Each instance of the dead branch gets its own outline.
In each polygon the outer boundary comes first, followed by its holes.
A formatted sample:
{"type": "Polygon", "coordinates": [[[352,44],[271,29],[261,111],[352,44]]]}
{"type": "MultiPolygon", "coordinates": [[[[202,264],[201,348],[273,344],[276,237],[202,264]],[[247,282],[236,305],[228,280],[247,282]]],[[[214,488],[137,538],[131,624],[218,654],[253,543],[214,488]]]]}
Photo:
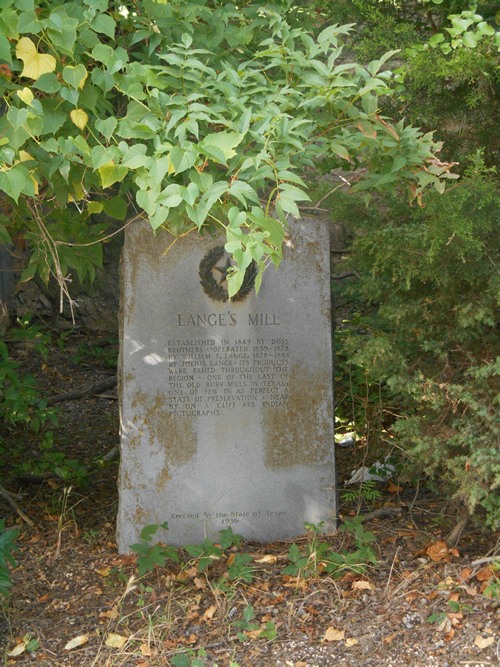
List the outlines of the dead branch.
{"type": "Polygon", "coordinates": [[[19,494],[14,494],[8,491],[2,486],[0,484],[0,496],[4,498],[7,501],[20,517],[22,520],[32,527],[36,527],[34,523],[20,508],[15,499],[15,498],[19,498],[19,494]]]}
{"type": "Polygon", "coordinates": [[[117,383],[116,377],[110,377],[98,383],[85,389],[65,393],[52,396],[47,399],[47,403],[51,405],[65,401],[71,400],[75,400],[100,393],[100,392],[114,388],[117,383]]]}
{"type": "Polygon", "coordinates": [[[390,517],[401,514],[402,512],[402,507],[381,507],[365,515],[361,516],[361,522],[363,523],[371,520],[375,518],[390,517]]]}

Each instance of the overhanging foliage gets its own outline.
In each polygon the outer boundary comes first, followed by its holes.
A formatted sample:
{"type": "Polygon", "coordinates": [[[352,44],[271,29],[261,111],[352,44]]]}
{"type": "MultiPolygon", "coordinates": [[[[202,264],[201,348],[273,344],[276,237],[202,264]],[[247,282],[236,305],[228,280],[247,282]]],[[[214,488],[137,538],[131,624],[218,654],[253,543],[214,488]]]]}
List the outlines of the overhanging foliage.
{"type": "Polygon", "coordinates": [[[23,277],[27,279],[38,273],[47,281],[52,273],[65,291],[68,272],[91,277],[101,258],[98,245],[104,230],[92,222],[92,216],[103,212],[124,222],[147,216],[154,230],[165,227],[174,235],[223,227],[235,262],[229,281],[229,295],[237,293],[249,263],[257,261],[260,278],[267,263],[279,264],[287,214],[298,215],[297,202],[308,200],[303,171],[329,159],[329,166],[367,167],[355,188],[386,190],[404,182],[418,202],[428,185],[442,191],[451,166],[436,159],[437,145],[430,135],[402,123],[393,124],[380,115],[380,97],[391,94],[391,72],[383,69],[387,55],[363,67],[343,59],[341,40],[353,26],[329,26],[314,39],[305,29],[288,25],[285,2],[262,5],[245,2],[239,5],[205,0],[144,0],[127,3],[99,0],[79,2],[3,0],[0,27],[0,76],[5,112],[0,121],[0,185],[9,214],[0,230],[4,239],[17,228],[29,239],[32,251],[31,262],[23,277]]]}

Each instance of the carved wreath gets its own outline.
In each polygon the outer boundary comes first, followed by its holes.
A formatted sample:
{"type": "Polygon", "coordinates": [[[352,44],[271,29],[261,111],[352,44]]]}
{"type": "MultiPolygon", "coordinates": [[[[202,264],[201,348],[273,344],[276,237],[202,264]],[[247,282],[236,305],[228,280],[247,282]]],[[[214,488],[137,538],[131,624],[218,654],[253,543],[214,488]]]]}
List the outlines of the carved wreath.
{"type": "MultiPolygon", "coordinates": [[[[225,302],[229,297],[226,285],[227,272],[231,265],[229,257],[223,267],[217,266],[218,262],[227,254],[223,246],[217,246],[207,252],[201,261],[199,267],[200,282],[205,293],[214,300],[225,302]],[[218,281],[214,274],[216,270],[222,275],[218,281]]],[[[233,301],[242,301],[250,292],[254,285],[257,272],[257,263],[253,260],[246,270],[244,279],[240,289],[231,299],[233,301]]]]}

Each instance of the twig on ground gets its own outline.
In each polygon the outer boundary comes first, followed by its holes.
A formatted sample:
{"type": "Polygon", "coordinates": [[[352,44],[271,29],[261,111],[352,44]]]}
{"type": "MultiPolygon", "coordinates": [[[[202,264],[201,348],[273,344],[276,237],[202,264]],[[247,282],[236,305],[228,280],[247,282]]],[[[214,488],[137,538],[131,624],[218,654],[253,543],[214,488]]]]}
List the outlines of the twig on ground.
{"type": "Polygon", "coordinates": [[[361,516],[361,523],[371,520],[375,518],[387,517],[391,517],[402,513],[402,507],[381,507],[365,515],[361,516]]]}
{"type": "Polygon", "coordinates": [[[475,566],[487,563],[494,562],[499,560],[500,556],[496,555],[498,556],[487,557],[475,560],[471,562],[471,566],[475,566]]]}
{"type": "Polygon", "coordinates": [[[446,544],[450,548],[454,548],[458,543],[469,519],[469,515],[465,515],[467,516],[462,517],[455,526],[445,539],[446,544]]]}
{"type": "Polygon", "coordinates": [[[106,390],[114,388],[117,383],[116,377],[113,376],[92,386],[82,390],[78,390],[49,397],[46,402],[50,405],[69,400],[77,400],[84,397],[100,393],[106,390]]]}
{"type": "Polygon", "coordinates": [[[395,564],[398,553],[399,553],[400,547],[398,546],[394,555],[388,577],[384,590],[384,596],[387,596],[388,589],[392,578],[392,574],[394,569],[395,564]]]}
{"type": "Polygon", "coordinates": [[[15,498],[19,498],[19,496],[8,491],[4,487],[0,485],[0,495],[7,501],[20,517],[22,520],[32,527],[36,527],[35,526],[34,522],[24,513],[16,502],[15,498]]]}
{"type": "Polygon", "coordinates": [[[359,274],[356,272],[352,271],[350,272],[346,272],[338,274],[334,274],[331,276],[333,281],[334,280],[342,280],[353,276],[359,278],[359,274]]]}

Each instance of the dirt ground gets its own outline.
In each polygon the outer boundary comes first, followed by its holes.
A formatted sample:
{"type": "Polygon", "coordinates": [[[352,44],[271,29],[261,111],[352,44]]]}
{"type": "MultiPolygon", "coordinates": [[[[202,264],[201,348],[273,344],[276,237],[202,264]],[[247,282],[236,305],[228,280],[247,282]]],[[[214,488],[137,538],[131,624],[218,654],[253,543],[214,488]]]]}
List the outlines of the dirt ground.
{"type": "MultiPolygon", "coordinates": [[[[55,442],[69,456],[88,466],[88,477],[70,485],[55,477],[32,478],[12,473],[7,461],[0,468],[2,486],[20,495],[17,503],[34,525],[28,525],[4,499],[0,498],[0,517],[5,515],[9,526],[20,526],[18,566],[14,571],[11,601],[0,609],[0,653],[4,665],[122,667],[214,667],[328,667],[334,665],[404,667],[486,666],[499,664],[499,581],[491,565],[500,548],[496,536],[482,532],[473,522],[466,528],[456,548],[448,549],[442,540],[456,522],[455,510],[422,486],[383,485],[378,501],[361,507],[361,515],[372,514],[362,525],[377,538],[373,545],[378,561],[361,574],[345,568],[336,578],[326,573],[320,556],[315,556],[309,535],[295,543],[310,556],[306,569],[296,575],[282,573],[289,561],[291,543],[260,544],[248,543],[229,548],[203,572],[197,559],[181,551],[179,564],[171,561],[140,578],[135,555],[119,556],[114,536],[117,501],[118,459],[106,456],[118,443],[118,408],[115,388],[81,398],[57,403],[60,413],[55,442]],[[250,554],[251,582],[228,578],[227,572],[241,552],[250,554]]],[[[89,388],[113,377],[113,358],[117,344],[110,340],[90,341],[74,334],[42,361],[26,349],[18,349],[19,358],[37,377],[48,397],[89,388]]],[[[363,460],[364,451],[338,448],[339,483],[363,460]]],[[[337,553],[354,550],[352,535],[343,532],[317,538],[337,553]]],[[[341,502],[341,516],[345,519],[357,513],[356,503],[341,502]]]]}

